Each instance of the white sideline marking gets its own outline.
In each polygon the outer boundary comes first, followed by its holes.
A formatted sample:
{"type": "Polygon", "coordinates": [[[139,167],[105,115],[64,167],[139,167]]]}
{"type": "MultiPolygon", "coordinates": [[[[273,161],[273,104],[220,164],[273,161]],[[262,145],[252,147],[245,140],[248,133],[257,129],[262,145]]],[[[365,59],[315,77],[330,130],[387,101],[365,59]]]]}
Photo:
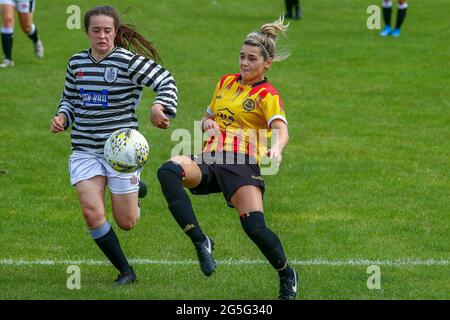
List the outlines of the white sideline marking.
{"type": "MultiPolygon", "coordinates": [[[[409,258],[389,260],[373,260],[361,259],[339,260],[331,260],[317,258],[306,260],[289,260],[290,265],[319,266],[363,266],[370,265],[406,267],[411,266],[446,266],[450,265],[450,259],[421,259],[409,258]]],[[[90,259],[76,260],[34,260],[12,259],[0,259],[0,265],[10,265],[14,266],[27,265],[107,265],[111,263],[106,260],[94,260],[90,259]]],[[[198,260],[156,260],[141,258],[129,259],[130,264],[135,265],[194,265],[198,264],[198,260]]],[[[268,264],[267,260],[233,259],[216,260],[219,265],[229,265],[233,266],[242,265],[251,265],[268,264]]]]}

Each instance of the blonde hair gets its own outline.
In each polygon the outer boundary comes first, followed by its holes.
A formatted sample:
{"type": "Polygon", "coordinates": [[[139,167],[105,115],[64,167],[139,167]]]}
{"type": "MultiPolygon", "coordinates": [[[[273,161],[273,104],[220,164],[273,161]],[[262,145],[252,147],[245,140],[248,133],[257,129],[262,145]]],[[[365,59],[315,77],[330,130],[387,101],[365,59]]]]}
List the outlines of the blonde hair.
{"type": "Polygon", "coordinates": [[[261,28],[259,32],[252,32],[248,34],[243,44],[246,45],[259,46],[262,50],[262,54],[265,60],[271,58],[275,61],[281,61],[286,59],[290,56],[288,52],[282,52],[276,55],[277,42],[280,34],[284,35],[287,30],[289,26],[289,23],[285,25],[284,23],[284,19],[285,18],[281,17],[272,23],[264,24],[261,28]]]}

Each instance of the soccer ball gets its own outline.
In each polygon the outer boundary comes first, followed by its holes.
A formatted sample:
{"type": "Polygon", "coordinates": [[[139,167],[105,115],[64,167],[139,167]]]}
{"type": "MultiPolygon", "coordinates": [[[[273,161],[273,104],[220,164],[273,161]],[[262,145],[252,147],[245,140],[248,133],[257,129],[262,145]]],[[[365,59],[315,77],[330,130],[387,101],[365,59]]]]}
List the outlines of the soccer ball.
{"type": "Polygon", "coordinates": [[[149,150],[149,146],[144,136],[135,129],[125,128],[114,131],[107,140],[104,147],[104,156],[110,166],[115,170],[120,172],[129,173],[135,171],[144,166],[147,161],[149,150]]]}

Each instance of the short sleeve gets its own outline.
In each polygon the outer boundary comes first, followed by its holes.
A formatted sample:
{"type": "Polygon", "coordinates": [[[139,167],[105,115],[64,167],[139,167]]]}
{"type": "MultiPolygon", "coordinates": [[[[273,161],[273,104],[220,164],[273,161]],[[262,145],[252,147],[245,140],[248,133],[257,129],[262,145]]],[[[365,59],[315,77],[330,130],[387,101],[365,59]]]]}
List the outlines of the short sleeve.
{"type": "Polygon", "coordinates": [[[265,115],[267,122],[267,126],[270,127],[271,122],[275,120],[276,119],[280,119],[287,124],[287,121],[283,105],[283,103],[280,96],[277,94],[272,93],[268,93],[264,98],[262,102],[263,102],[263,111],[265,115]]]}
{"type": "Polygon", "coordinates": [[[219,81],[216,86],[213,94],[212,99],[210,103],[207,107],[207,113],[212,116],[213,114],[214,116],[216,100],[218,93],[220,89],[220,87],[221,81],[219,81]]]}

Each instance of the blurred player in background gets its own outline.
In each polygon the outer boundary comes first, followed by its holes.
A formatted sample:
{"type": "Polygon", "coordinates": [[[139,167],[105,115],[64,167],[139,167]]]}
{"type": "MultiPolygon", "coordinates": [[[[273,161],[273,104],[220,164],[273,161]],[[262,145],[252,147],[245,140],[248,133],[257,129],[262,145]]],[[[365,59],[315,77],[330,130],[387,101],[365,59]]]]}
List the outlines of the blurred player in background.
{"type": "Polygon", "coordinates": [[[284,17],[287,19],[291,19],[293,18],[297,20],[301,19],[302,15],[302,10],[301,12],[300,4],[299,0],[285,0],[286,13],[285,13],[284,17]]]}
{"type": "Polygon", "coordinates": [[[400,29],[404,21],[407,12],[408,4],[406,0],[398,0],[397,14],[397,18],[395,28],[392,28],[391,23],[392,10],[393,4],[392,0],[383,0],[382,7],[383,5],[383,16],[385,25],[383,29],[380,33],[381,36],[385,37],[390,35],[396,37],[400,37],[400,29]]]}
{"type": "Polygon", "coordinates": [[[119,16],[113,7],[106,6],[92,8],[85,14],[84,25],[91,47],[72,56],[68,63],[64,90],[56,116],[52,119],[50,129],[54,133],[62,132],[72,126],[71,139],[72,153],[69,159],[69,169],[71,184],[76,187],[83,215],[91,235],[95,242],[110,261],[120,272],[116,280],[116,284],[123,285],[136,282],[136,274],[124,254],[114,230],[105,217],[105,192],[107,184],[110,191],[113,217],[120,228],[124,230],[131,230],[136,224],[140,215],[140,208],[138,202],[138,192],[140,188],[140,170],[130,173],[120,173],[112,169],[104,159],[103,150],[105,142],[112,132],[120,128],[138,129],[138,121],[136,111],[144,86],[152,88],[157,93],[151,108],[151,120],[154,126],[165,129],[169,127],[169,117],[175,117],[177,104],[177,90],[175,82],[170,73],[158,63],[159,55],[154,45],[137,32],[133,26],[121,24],[119,16]]]}
{"type": "Polygon", "coordinates": [[[260,31],[250,33],[244,41],[240,51],[240,73],[223,76],[217,84],[210,104],[201,123],[203,132],[209,133],[209,139],[205,141],[202,153],[197,156],[175,156],[160,167],[158,171],[158,178],[170,211],[181,228],[190,238],[196,250],[202,272],[208,277],[215,271],[216,263],[212,255],[215,244],[214,240],[203,233],[197,220],[189,197],[183,186],[189,189],[193,195],[204,195],[214,193],[222,193],[229,206],[236,209],[243,230],[256,245],[278,273],[280,281],[279,299],[294,300],[297,292],[297,273],[288,263],[281,242],[277,235],[266,226],[263,204],[263,196],[265,187],[259,164],[262,155],[268,155],[280,164],[282,157],[282,153],[288,141],[288,128],[282,101],[277,91],[266,79],[265,75],[274,60],[283,60],[287,55],[275,55],[278,35],[288,29],[282,19],[273,23],[263,25],[260,31]],[[265,142],[269,135],[268,131],[275,131],[280,133],[268,150],[265,142]],[[254,138],[262,132],[263,137],[254,138]]]}
{"type": "Polygon", "coordinates": [[[35,8],[35,1],[15,0],[0,0],[0,13],[2,17],[2,25],[1,29],[2,47],[5,58],[0,65],[0,68],[13,67],[14,63],[12,56],[14,25],[14,14],[16,10],[18,13],[19,19],[22,30],[26,33],[33,43],[35,53],[38,58],[44,58],[44,47],[41,40],[39,38],[37,29],[33,21],[33,15],[35,8]]]}

